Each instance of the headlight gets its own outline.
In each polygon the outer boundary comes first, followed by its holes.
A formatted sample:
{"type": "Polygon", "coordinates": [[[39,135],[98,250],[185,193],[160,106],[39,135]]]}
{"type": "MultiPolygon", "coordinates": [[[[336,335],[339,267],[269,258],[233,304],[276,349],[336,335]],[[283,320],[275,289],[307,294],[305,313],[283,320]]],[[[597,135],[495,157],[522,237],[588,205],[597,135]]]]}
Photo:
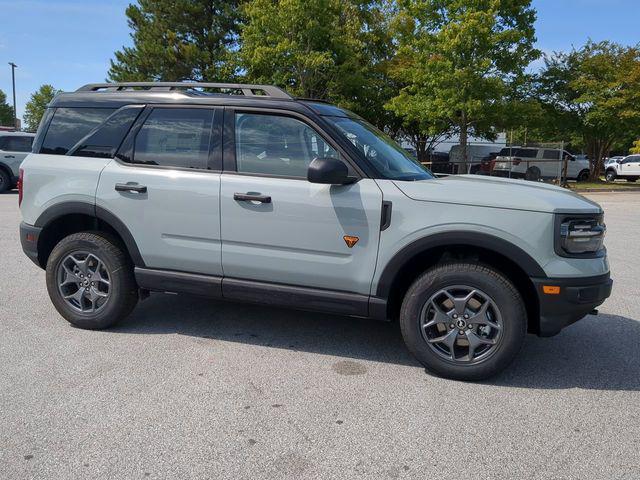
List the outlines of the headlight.
{"type": "Polygon", "coordinates": [[[562,253],[572,255],[586,256],[590,254],[594,254],[602,250],[606,229],[602,215],[594,217],[579,217],[575,218],[567,217],[561,219],[558,233],[560,246],[562,253]]]}

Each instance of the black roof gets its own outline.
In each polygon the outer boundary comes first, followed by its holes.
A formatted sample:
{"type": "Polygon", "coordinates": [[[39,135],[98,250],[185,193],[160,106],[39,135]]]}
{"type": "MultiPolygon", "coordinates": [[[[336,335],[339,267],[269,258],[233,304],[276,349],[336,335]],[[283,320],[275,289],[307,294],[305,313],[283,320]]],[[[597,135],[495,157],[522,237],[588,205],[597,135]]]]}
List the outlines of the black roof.
{"type": "Polygon", "coordinates": [[[261,106],[270,108],[303,111],[308,108],[318,115],[327,116],[358,117],[351,112],[320,100],[306,99],[296,99],[278,87],[266,85],[215,83],[158,82],[131,82],[127,83],[114,83],[88,84],[73,92],[59,93],[48,106],[56,108],[65,107],[119,108],[126,105],[137,104],[181,104],[235,106],[240,107],[261,106]]]}

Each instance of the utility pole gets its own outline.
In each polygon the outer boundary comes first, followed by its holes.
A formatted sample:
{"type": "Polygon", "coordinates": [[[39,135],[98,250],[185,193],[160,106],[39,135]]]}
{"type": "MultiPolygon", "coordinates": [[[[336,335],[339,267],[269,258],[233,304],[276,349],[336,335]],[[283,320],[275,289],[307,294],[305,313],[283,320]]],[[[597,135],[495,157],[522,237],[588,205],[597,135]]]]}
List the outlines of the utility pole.
{"type": "Polygon", "coordinates": [[[14,122],[14,126],[17,131],[18,127],[19,129],[17,116],[16,101],[15,76],[15,68],[17,68],[17,65],[13,62],[9,62],[10,67],[11,65],[12,71],[12,80],[13,96],[13,100],[14,122]]]}

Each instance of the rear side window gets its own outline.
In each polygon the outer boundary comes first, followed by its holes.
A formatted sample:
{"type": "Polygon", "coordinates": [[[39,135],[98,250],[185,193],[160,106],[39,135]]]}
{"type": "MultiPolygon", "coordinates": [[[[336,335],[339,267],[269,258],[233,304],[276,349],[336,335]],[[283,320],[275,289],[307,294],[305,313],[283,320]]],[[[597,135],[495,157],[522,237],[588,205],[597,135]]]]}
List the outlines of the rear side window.
{"type": "Polygon", "coordinates": [[[113,114],[97,129],[81,140],[74,148],[71,155],[78,156],[108,158],[112,158],[117,150],[123,139],[142,110],[143,106],[133,106],[129,107],[124,107],[113,114]]]}
{"type": "Polygon", "coordinates": [[[134,146],[133,163],[171,167],[203,169],[207,169],[207,164],[214,109],[174,108],[157,108],[152,111],[137,134],[134,146]]]}
{"type": "Polygon", "coordinates": [[[33,137],[27,136],[7,136],[5,137],[0,137],[0,149],[5,151],[20,152],[30,152],[32,147],[33,137]]]}
{"type": "Polygon", "coordinates": [[[518,149],[515,155],[522,158],[536,158],[537,154],[537,150],[533,149],[518,149]]]}
{"type": "Polygon", "coordinates": [[[115,111],[115,109],[105,108],[57,108],[54,114],[46,134],[41,148],[40,153],[64,155],[80,140],[115,111]]]}

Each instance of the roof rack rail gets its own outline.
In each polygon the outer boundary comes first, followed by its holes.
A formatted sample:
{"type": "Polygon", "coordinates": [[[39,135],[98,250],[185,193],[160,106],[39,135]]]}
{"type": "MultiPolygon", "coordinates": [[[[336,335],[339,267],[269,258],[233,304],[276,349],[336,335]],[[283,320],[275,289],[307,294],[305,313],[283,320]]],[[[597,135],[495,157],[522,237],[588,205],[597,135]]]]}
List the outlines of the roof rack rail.
{"type": "Polygon", "coordinates": [[[85,85],[76,90],[78,92],[97,92],[101,91],[110,92],[115,92],[133,89],[138,89],[154,91],[168,91],[179,90],[200,89],[205,88],[209,89],[232,90],[240,91],[244,96],[277,98],[282,99],[289,99],[293,100],[293,97],[283,90],[277,87],[270,85],[236,84],[234,83],[213,83],[191,82],[124,82],[120,83],[98,83],[85,85]]]}

